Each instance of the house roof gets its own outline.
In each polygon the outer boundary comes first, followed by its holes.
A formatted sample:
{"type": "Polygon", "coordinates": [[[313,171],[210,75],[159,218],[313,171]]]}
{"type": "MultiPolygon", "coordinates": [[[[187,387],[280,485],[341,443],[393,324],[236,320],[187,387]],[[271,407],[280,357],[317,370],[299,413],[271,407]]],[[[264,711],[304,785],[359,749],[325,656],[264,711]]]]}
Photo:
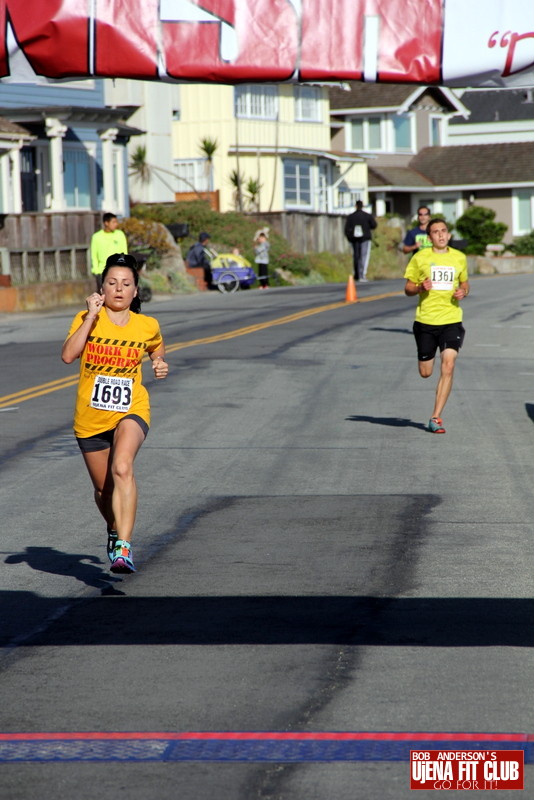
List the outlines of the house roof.
{"type": "Polygon", "coordinates": [[[534,142],[514,142],[477,145],[434,147],[424,148],[411,160],[409,166],[424,175],[435,185],[451,185],[502,184],[534,182],[534,142]]]}
{"type": "Polygon", "coordinates": [[[0,117],[0,135],[4,138],[31,138],[31,134],[27,129],[20,125],[19,125],[4,117],[0,117]]]}
{"type": "Polygon", "coordinates": [[[4,114],[11,119],[28,126],[43,125],[46,118],[57,118],[67,124],[75,123],[95,124],[101,126],[117,127],[122,135],[137,135],[145,132],[140,129],[128,125],[125,123],[138,107],[134,106],[123,106],[114,108],[106,107],[60,106],[54,105],[46,106],[10,107],[0,107],[0,114],[4,114]]]}
{"type": "Polygon", "coordinates": [[[310,148],[280,145],[230,145],[228,152],[231,156],[237,153],[246,154],[256,154],[286,156],[306,156],[324,158],[336,162],[346,162],[355,163],[362,162],[366,159],[367,155],[345,152],[346,151],[323,150],[310,148]]]}
{"type": "Polygon", "coordinates": [[[423,175],[415,170],[408,167],[399,167],[389,166],[385,167],[373,165],[368,167],[368,182],[370,187],[391,186],[416,187],[432,186],[432,182],[423,175]]]}
{"type": "Polygon", "coordinates": [[[347,88],[331,87],[329,91],[330,105],[330,110],[366,107],[390,107],[395,108],[401,106],[414,91],[413,85],[401,84],[367,84],[359,82],[343,84],[347,88]]]}
{"type": "MultiPolygon", "coordinates": [[[[532,89],[500,89],[498,90],[466,90],[461,97],[462,103],[470,110],[469,123],[501,122],[510,121],[534,120],[534,93],[532,89]]],[[[451,124],[463,124],[461,119],[452,119],[451,124]]]]}
{"type": "Polygon", "coordinates": [[[405,111],[424,95],[430,95],[439,106],[450,112],[460,113],[466,116],[467,112],[461,100],[448,88],[432,86],[415,86],[411,84],[375,84],[359,82],[343,83],[344,88],[335,85],[329,89],[330,112],[335,115],[352,110],[369,109],[376,109],[396,111],[405,111]]]}

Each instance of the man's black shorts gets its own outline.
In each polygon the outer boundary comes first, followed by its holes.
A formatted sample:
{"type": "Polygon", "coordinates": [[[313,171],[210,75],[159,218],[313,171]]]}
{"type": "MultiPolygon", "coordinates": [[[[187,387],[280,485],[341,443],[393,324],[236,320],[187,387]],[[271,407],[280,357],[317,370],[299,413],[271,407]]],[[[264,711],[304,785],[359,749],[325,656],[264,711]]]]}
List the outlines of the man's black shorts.
{"type": "Polygon", "coordinates": [[[465,330],[461,322],[443,325],[433,326],[415,321],[413,327],[413,332],[416,340],[418,356],[418,361],[428,361],[434,358],[438,347],[441,352],[448,348],[459,351],[463,343],[465,335],[465,330]]]}

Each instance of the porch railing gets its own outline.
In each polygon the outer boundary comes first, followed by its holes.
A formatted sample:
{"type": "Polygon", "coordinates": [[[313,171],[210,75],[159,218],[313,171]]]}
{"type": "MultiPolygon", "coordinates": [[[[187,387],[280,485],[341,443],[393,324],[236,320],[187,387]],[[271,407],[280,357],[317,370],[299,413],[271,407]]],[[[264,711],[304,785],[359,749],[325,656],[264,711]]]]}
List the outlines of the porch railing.
{"type": "Polygon", "coordinates": [[[91,275],[90,249],[85,245],[73,245],[65,247],[30,249],[16,249],[0,248],[0,274],[10,276],[12,285],[19,286],[35,283],[82,280],[91,275]]]}

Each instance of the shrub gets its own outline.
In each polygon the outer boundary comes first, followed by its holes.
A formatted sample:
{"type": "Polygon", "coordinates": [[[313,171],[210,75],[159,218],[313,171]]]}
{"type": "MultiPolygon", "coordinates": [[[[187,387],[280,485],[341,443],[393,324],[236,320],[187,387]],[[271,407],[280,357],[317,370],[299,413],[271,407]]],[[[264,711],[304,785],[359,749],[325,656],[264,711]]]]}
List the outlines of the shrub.
{"type": "Polygon", "coordinates": [[[466,254],[483,255],[488,244],[493,244],[500,243],[507,230],[507,224],[493,221],[497,213],[491,209],[475,205],[468,208],[460,218],[456,221],[456,229],[468,242],[465,250],[466,254]]]}
{"type": "MultiPolygon", "coordinates": [[[[242,255],[252,263],[254,262],[253,238],[256,231],[267,224],[260,218],[235,212],[220,213],[212,210],[207,201],[196,200],[189,202],[180,202],[169,204],[137,204],[130,210],[134,217],[145,220],[156,220],[165,225],[173,223],[187,223],[189,227],[189,237],[182,242],[182,253],[184,257],[191,244],[198,239],[199,233],[203,231],[209,232],[213,246],[218,252],[228,252],[238,246],[242,255]]],[[[290,243],[270,226],[269,238],[270,244],[270,259],[271,263],[284,253],[291,252],[290,243]]]]}
{"type": "Polygon", "coordinates": [[[523,236],[515,238],[514,242],[507,248],[517,255],[534,255],[534,231],[531,232],[523,236]]]}
{"type": "Polygon", "coordinates": [[[119,225],[120,229],[125,233],[127,239],[129,252],[135,255],[135,253],[148,253],[146,265],[148,270],[159,269],[160,263],[161,255],[169,250],[169,244],[165,230],[157,222],[130,217],[122,220],[119,225]]]}
{"type": "Polygon", "coordinates": [[[323,252],[319,253],[310,253],[307,257],[311,273],[315,272],[320,274],[325,282],[333,283],[346,282],[349,275],[352,274],[352,253],[335,254],[328,252],[323,252]]]}
{"type": "Polygon", "coordinates": [[[374,232],[369,265],[368,276],[373,279],[383,279],[401,277],[404,273],[406,261],[399,249],[402,239],[402,228],[389,224],[387,218],[378,218],[377,227],[374,232]]]}
{"type": "Polygon", "coordinates": [[[274,258],[270,258],[270,266],[272,270],[278,267],[296,274],[304,275],[308,275],[310,271],[310,266],[308,258],[301,254],[290,251],[279,254],[274,258]]]}

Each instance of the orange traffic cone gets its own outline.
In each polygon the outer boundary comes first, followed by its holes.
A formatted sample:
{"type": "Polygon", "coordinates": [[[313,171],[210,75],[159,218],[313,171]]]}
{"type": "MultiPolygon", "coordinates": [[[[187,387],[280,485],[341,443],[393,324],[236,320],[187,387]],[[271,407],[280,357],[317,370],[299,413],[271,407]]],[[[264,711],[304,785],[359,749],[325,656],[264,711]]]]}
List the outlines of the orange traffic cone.
{"type": "Polygon", "coordinates": [[[357,297],[356,286],[354,278],[351,274],[348,279],[346,291],[345,302],[350,303],[357,302],[357,297]]]}

